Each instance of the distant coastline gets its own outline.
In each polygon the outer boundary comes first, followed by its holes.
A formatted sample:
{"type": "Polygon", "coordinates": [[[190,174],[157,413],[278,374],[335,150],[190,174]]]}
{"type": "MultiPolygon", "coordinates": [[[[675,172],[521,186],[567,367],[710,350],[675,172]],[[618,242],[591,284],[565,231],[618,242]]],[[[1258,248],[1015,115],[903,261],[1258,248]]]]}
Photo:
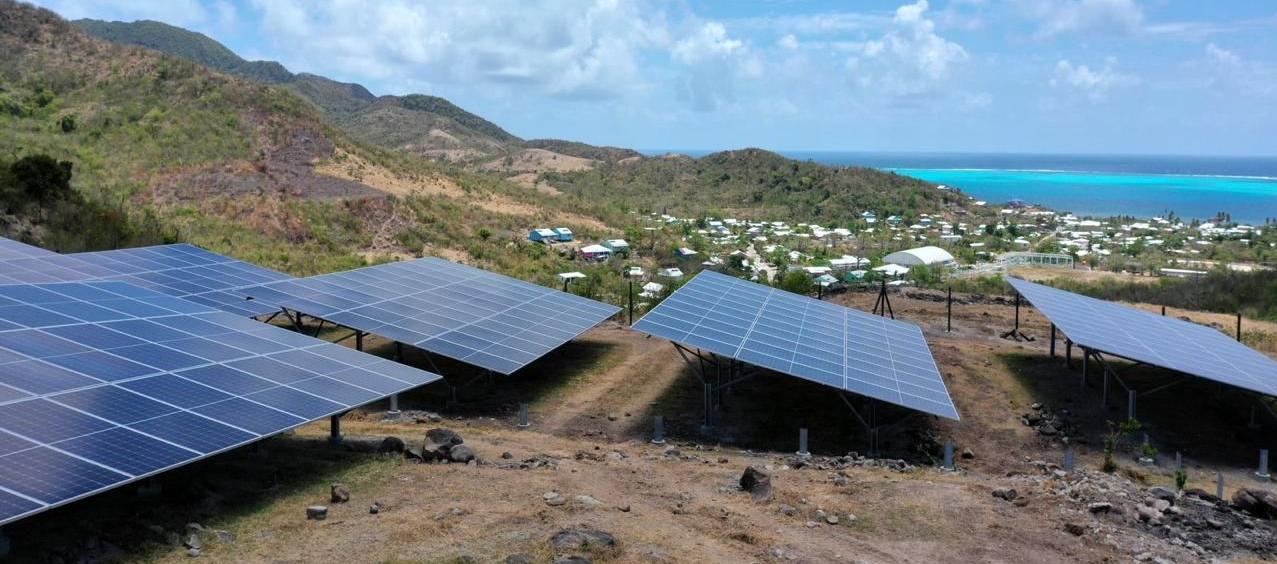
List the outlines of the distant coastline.
{"type": "MultiPolygon", "coordinates": [[[[934,153],[779,151],[787,157],[837,166],[862,166],[883,169],[933,182],[953,186],[976,198],[998,205],[1015,199],[1081,215],[1098,217],[1127,216],[1147,218],[1175,213],[1179,218],[1209,220],[1221,212],[1242,223],[1262,224],[1269,218],[1277,218],[1277,157],[1171,156],[1141,155],[1051,155],[988,153],[934,153]]],[[[672,151],[698,157],[711,151],[672,151]]],[[[652,151],[657,154],[671,151],[652,151]]]]}

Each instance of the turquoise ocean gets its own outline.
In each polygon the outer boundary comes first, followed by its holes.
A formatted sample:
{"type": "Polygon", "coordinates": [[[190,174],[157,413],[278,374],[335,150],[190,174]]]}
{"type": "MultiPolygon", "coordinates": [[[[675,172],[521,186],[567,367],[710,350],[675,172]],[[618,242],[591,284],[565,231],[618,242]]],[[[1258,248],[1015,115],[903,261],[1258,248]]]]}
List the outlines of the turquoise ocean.
{"type": "Polygon", "coordinates": [[[787,157],[841,166],[867,166],[955,187],[974,198],[996,204],[1018,200],[1084,216],[1107,217],[1120,215],[1147,218],[1173,213],[1184,219],[1209,219],[1224,211],[1235,221],[1261,224],[1269,218],[1277,218],[1277,157],[1168,156],[1152,155],[1044,155],[1022,154],[818,152],[782,151],[787,157]]]}

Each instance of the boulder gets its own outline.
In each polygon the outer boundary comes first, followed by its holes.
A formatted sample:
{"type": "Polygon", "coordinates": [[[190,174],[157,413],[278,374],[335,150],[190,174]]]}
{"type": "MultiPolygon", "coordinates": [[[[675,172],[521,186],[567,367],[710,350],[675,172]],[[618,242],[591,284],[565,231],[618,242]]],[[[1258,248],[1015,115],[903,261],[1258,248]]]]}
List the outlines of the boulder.
{"type": "Polygon", "coordinates": [[[379,501],[374,501],[369,508],[369,514],[379,514],[383,508],[383,506],[379,501]]]}
{"type": "Polygon", "coordinates": [[[1167,501],[1170,504],[1174,504],[1178,497],[1176,492],[1168,488],[1159,486],[1149,488],[1148,492],[1154,499],[1167,501]]]}
{"type": "Polygon", "coordinates": [[[322,520],[326,519],[328,511],[328,506],[308,506],[306,510],[307,519],[312,520],[322,520]]]}
{"type": "Polygon", "coordinates": [[[332,484],[330,490],[330,501],[333,503],[344,503],[350,500],[350,492],[348,488],[342,484],[332,484]]]}
{"type": "Polygon", "coordinates": [[[1075,536],[1082,536],[1086,531],[1086,527],[1080,524],[1072,523],[1066,523],[1064,527],[1065,531],[1075,536]]]}
{"type": "Polygon", "coordinates": [[[1017,491],[1013,488],[997,488],[992,491],[992,496],[1010,502],[1015,500],[1018,495],[1017,491]]]}
{"type": "Polygon", "coordinates": [[[1139,505],[1137,508],[1137,514],[1140,521],[1151,522],[1158,521],[1161,517],[1162,513],[1155,508],[1147,505],[1139,505]]]}
{"type": "Polygon", "coordinates": [[[771,498],[772,490],[772,485],[768,474],[749,465],[745,470],[740,479],[739,484],[742,489],[750,493],[753,500],[758,501],[765,501],[771,498]]]}
{"type": "Polygon", "coordinates": [[[1252,488],[1239,489],[1233,496],[1232,504],[1235,508],[1262,519],[1272,520],[1277,518],[1277,494],[1264,490],[1252,488]]]}
{"type": "Polygon", "coordinates": [[[421,458],[426,461],[431,461],[448,459],[452,447],[463,444],[464,440],[456,433],[450,430],[442,428],[437,428],[427,431],[422,445],[421,458]]]}
{"type": "Polygon", "coordinates": [[[1113,507],[1111,503],[1107,502],[1096,502],[1088,505],[1088,511],[1093,514],[1110,513],[1113,507]]]}
{"type": "Polygon", "coordinates": [[[960,457],[966,460],[970,460],[975,458],[974,452],[969,448],[964,448],[961,453],[960,457]]]}
{"type": "Polygon", "coordinates": [[[1218,503],[1222,500],[1216,496],[1200,488],[1190,488],[1184,491],[1184,495],[1200,499],[1210,503],[1218,503]]]}
{"type": "Polygon", "coordinates": [[[190,533],[183,538],[183,546],[189,549],[194,549],[198,550],[202,548],[202,543],[199,534],[195,533],[190,533]]]}
{"type": "Polygon", "coordinates": [[[476,455],[470,447],[462,444],[458,444],[451,447],[448,452],[448,457],[450,461],[461,463],[467,463],[476,460],[476,455]]]}
{"type": "Polygon", "coordinates": [[[617,546],[617,542],[614,536],[604,531],[588,527],[580,527],[561,530],[550,538],[550,546],[557,551],[566,552],[584,551],[595,552],[606,552],[614,550],[617,546]]]}
{"type": "Polygon", "coordinates": [[[403,453],[406,448],[406,444],[401,438],[393,436],[389,436],[384,438],[378,448],[378,452],[383,454],[394,453],[403,453]]]}

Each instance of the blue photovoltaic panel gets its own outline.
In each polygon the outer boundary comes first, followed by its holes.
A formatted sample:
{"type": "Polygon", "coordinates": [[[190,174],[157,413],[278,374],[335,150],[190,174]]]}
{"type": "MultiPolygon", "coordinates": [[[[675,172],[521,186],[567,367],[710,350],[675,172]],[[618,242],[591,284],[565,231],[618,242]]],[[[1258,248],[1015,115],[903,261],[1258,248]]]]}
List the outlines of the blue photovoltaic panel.
{"type": "Polygon", "coordinates": [[[270,313],[277,310],[266,304],[256,304],[231,291],[238,288],[291,278],[287,275],[223,256],[186,244],[178,244],[62,255],[30,247],[44,254],[23,254],[9,250],[16,245],[29,247],[0,237],[0,284],[24,284],[102,280],[124,281],[134,285],[249,317],[270,313]]]}
{"type": "Polygon", "coordinates": [[[635,330],[797,377],[927,413],[957,420],[958,415],[919,327],[705,270],[654,308],[633,326],[635,330]]]}
{"type": "Polygon", "coordinates": [[[618,307],[433,257],[415,260],[384,264],[344,272],[272,283],[239,291],[260,303],[268,303],[369,333],[375,334],[506,375],[510,374],[565,343],[618,312],[618,307]]]}
{"type": "Polygon", "coordinates": [[[120,281],[0,286],[0,304],[18,304],[29,309],[7,314],[8,326],[0,326],[0,524],[322,418],[439,379],[436,375],[120,281]]]}
{"type": "Polygon", "coordinates": [[[0,261],[22,258],[26,258],[48,256],[55,256],[57,253],[9,239],[0,237],[0,261]]]}
{"type": "Polygon", "coordinates": [[[1082,347],[1220,382],[1271,396],[1277,396],[1277,362],[1212,328],[1176,319],[1014,278],[1007,277],[1006,281],[1066,335],[1072,341],[1082,347]]]}

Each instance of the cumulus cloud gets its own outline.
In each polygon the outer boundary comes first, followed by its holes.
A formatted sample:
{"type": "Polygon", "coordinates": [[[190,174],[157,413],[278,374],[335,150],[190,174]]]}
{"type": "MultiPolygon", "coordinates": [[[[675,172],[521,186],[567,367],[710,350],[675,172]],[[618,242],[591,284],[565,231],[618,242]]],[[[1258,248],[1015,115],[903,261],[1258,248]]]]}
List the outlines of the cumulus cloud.
{"type": "Polygon", "coordinates": [[[714,111],[735,101],[736,80],[739,76],[754,78],[763,75],[763,62],[756,56],[751,54],[745,42],[730,36],[726,27],[722,23],[711,21],[698,24],[692,33],[674,43],[670,53],[672,60],[682,65],[682,72],[676,84],[676,92],[679,98],[689,102],[694,110],[703,112],[714,111]]]}
{"type": "Polygon", "coordinates": [[[1111,90],[1139,83],[1136,77],[1118,72],[1115,68],[1117,60],[1111,57],[1106,59],[1103,68],[1095,70],[1084,64],[1076,65],[1066,59],[1062,59],[1056,64],[1053,75],[1049,82],[1051,86],[1080,94],[1092,102],[1099,102],[1106,99],[1111,90]]]}
{"type": "Polygon", "coordinates": [[[848,46],[855,53],[845,63],[853,73],[854,80],[863,87],[875,89],[895,97],[914,97],[931,92],[948,78],[953,67],[967,61],[970,57],[963,47],[938,35],[935,30],[935,23],[925,16],[929,6],[927,0],[919,1],[899,7],[885,33],[880,38],[848,46]]]}
{"type": "Polygon", "coordinates": [[[1038,23],[1035,35],[1040,38],[1048,38],[1073,33],[1085,33],[1134,34],[1140,31],[1144,22],[1144,14],[1142,8],[1133,0],[1016,0],[1015,4],[1024,15],[1038,23]]]}
{"type": "Polygon", "coordinates": [[[785,35],[778,40],[777,44],[780,48],[788,50],[794,50],[799,48],[799,42],[796,36],[793,33],[785,35]]]}
{"type": "Polygon", "coordinates": [[[499,84],[514,89],[530,88],[555,97],[610,98],[643,86],[639,60],[644,50],[661,48],[669,43],[666,24],[658,11],[642,9],[637,3],[611,0],[565,0],[553,9],[517,1],[463,3],[446,1],[365,3],[354,0],[253,0],[253,6],[261,12],[261,30],[284,55],[285,61],[299,68],[335,69],[345,76],[420,83],[499,84]]]}
{"type": "Polygon", "coordinates": [[[677,42],[672,49],[672,55],[674,59],[686,64],[695,64],[709,59],[729,57],[744,50],[744,43],[739,40],[730,38],[724,25],[718,22],[708,22],[700,26],[697,31],[688,37],[677,42]]]}

